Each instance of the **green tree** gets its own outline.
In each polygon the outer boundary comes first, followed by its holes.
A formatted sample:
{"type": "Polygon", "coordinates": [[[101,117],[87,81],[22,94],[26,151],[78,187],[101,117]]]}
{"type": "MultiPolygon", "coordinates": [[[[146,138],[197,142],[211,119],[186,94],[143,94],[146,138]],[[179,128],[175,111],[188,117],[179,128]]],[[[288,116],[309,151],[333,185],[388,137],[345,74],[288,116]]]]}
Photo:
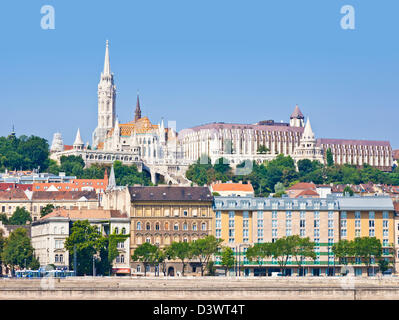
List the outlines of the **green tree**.
{"type": "Polygon", "coordinates": [[[192,249],[190,243],[186,242],[172,242],[168,249],[168,254],[171,258],[172,259],[176,259],[176,258],[180,260],[182,264],[182,274],[184,277],[184,274],[185,268],[187,264],[187,260],[188,260],[192,258],[192,249]]]}
{"type": "Polygon", "coordinates": [[[8,225],[9,224],[9,220],[7,214],[3,213],[1,213],[0,216],[0,220],[4,225],[8,225]]]}
{"type": "Polygon", "coordinates": [[[389,269],[389,268],[391,264],[387,259],[383,258],[378,260],[379,270],[381,273],[382,274],[389,269]]]}
{"type": "Polygon", "coordinates": [[[264,258],[272,256],[271,248],[271,244],[269,243],[257,243],[252,246],[248,248],[246,254],[246,258],[250,261],[257,261],[258,264],[261,265],[264,258]]]}
{"type": "Polygon", "coordinates": [[[270,152],[270,149],[268,148],[264,145],[259,145],[258,150],[257,148],[257,153],[260,154],[266,154],[270,152]]]}
{"type": "Polygon", "coordinates": [[[216,253],[217,253],[223,240],[215,238],[215,237],[211,235],[204,238],[199,239],[191,243],[191,252],[193,257],[196,257],[201,265],[201,276],[204,276],[204,271],[211,257],[216,253]]]}
{"type": "Polygon", "coordinates": [[[331,167],[334,165],[333,155],[331,149],[332,148],[328,148],[326,152],[326,156],[327,164],[330,168],[331,167]]]}
{"type": "Polygon", "coordinates": [[[100,249],[104,251],[104,246],[106,246],[106,242],[97,227],[91,226],[88,220],[80,220],[73,223],[69,237],[65,241],[65,247],[69,252],[70,255],[71,269],[72,265],[75,246],[76,247],[77,265],[77,270],[75,270],[78,275],[86,275],[84,274],[92,275],[92,267],[94,256],[100,253],[100,249]]]}
{"type": "Polygon", "coordinates": [[[235,262],[234,252],[233,252],[232,248],[228,247],[223,247],[222,251],[221,252],[221,264],[225,269],[225,276],[227,276],[227,271],[234,266],[235,262]]]}
{"type": "Polygon", "coordinates": [[[343,189],[343,194],[345,195],[349,194],[347,195],[352,196],[354,195],[354,193],[350,186],[345,186],[344,191],[343,189]]]}
{"type": "Polygon", "coordinates": [[[32,246],[31,241],[27,233],[26,229],[22,228],[17,228],[11,233],[5,242],[3,249],[2,255],[2,259],[5,265],[9,265],[14,275],[14,267],[24,268],[25,266],[28,268],[37,267],[37,260],[34,256],[34,250],[32,246]]]}
{"type": "Polygon", "coordinates": [[[291,236],[279,238],[274,242],[272,242],[270,246],[271,256],[276,259],[282,271],[283,275],[287,274],[285,269],[288,261],[288,258],[294,254],[295,242],[295,237],[294,239],[293,236],[291,236]]]}
{"type": "Polygon", "coordinates": [[[54,210],[54,205],[52,204],[47,204],[47,205],[43,207],[40,211],[41,217],[42,217],[50,213],[54,210]]]}
{"type": "Polygon", "coordinates": [[[354,250],[354,245],[353,241],[344,240],[340,240],[332,246],[332,251],[337,258],[339,258],[341,264],[347,265],[350,260],[355,255],[354,250]]]}
{"type": "Polygon", "coordinates": [[[293,235],[295,236],[291,236],[291,237],[293,244],[292,255],[294,256],[299,269],[301,268],[304,262],[307,258],[311,258],[313,260],[317,259],[316,258],[316,254],[314,250],[315,243],[310,241],[309,237],[303,238],[297,235],[293,235]]]}
{"type": "Polygon", "coordinates": [[[381,257],[382,253],[382,246],[380,240],[374,237],[359,237],[354,239],[354,252],[355,256],[361,258],[362,262],[366,265],[368,274],[369,274],[369,268],[372,262],[371,260],[372,258],[376,259],[381,257]]]}
{"type": "Polygon", "coordinates": [[[147,266],[153,265],[156,261],[156,260],[158,253],[159,255],[157,246],[151,244],[147,242],[145,242],[137,247],[134,251],[134,253],[132,256],[132,260],[135,261],[140,261],[144,266],[144,276],[146,276],[147,266]]]}
{"type": "Polygon", "coordinates": [[[152,185],[150,177],[148,173],[144,170],[141,172],[138,171],[137,166],[133,164],[129,166],[123,165],[121,161],[116,161],[112,164],[114,165],[114,169],[116,184],[122,186],[138,184],[147,186],[152,185]]]}
{"type": "Polygon", "coordinates": [[[31,222],[32,220],[30,213],[24,208],[18,206],[9,220],[9,224],[14,225],[25,225],[28,221],[31,222]]]}
{"type": "Polygon", "coordinates": [[[2,274],[3,268],[2,270],[3,262],[3,255],[4,247],[6,242],[6,238],[4,237],[4,233],[3,229],[0,229],[0,274],[2,274]]]}

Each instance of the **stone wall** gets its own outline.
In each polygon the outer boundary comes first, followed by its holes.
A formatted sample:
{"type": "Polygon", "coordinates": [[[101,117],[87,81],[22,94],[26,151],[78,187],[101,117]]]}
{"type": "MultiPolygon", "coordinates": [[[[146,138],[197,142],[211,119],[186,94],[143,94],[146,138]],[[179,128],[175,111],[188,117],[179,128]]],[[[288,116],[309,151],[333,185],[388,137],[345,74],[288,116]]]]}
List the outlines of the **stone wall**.
{"type": "Polygon", "coordinates": [[[133,278],[99,277],[94,281],[92,277],[79,278],[59,279],[46,278],[42,279],[0,279],[0,298],[5,300],[20,299],[104,299],[146,300],[150,299],[167,300],[219,300],[223,299],[244,300],[284,299],[293,300],[325,299],[344,300],[393,299],[399,299],[399,279],[395,277],[373,278],[353,278],[349,277],[319,278],[253,278],[217,277],[195,278],[186,277],[166,278],[133,278]]]}

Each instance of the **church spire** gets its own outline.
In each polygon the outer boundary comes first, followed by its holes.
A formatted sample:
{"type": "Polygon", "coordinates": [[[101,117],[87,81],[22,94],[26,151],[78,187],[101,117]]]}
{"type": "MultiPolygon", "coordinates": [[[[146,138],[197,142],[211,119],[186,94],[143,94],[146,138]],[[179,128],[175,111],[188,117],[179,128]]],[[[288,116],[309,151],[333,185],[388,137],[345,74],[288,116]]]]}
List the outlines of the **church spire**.
{"type": "Polygon", "coordinates": [[[139,98],[139,94],[137,94],[137,99],[135,113],[135,122],[141,118],[141,111],[139,98]]]}
{"type": "Polygon", "coordinates": [[[106,40],[106,49],[105,54],[104,67],[103,74],[106,75],[110,75],[110,64],[109,53],[109,49],[108,40],[106,40]]]}
{"type": "Polygon", "coordinates": [[[304,130],[303,134],[303,138],[307,140],[314,140],[315,137],[311,127],[309,118],[308,116],[307,121],[304,130]]]}
{"type": "Polygon", "coordinates": [[[107,187],[107,190],[111,190],[115,188],[116,187],[116,183],[114,170],[114,166],[112,165],[110,174],[107,187]]]}
{"type": "Polygon", "coordinates": [[[81,137],[80,130],[79,128],[78,128],[75,140],[73,144],[74,149],[83,149],[84,143],[81,137]]]}

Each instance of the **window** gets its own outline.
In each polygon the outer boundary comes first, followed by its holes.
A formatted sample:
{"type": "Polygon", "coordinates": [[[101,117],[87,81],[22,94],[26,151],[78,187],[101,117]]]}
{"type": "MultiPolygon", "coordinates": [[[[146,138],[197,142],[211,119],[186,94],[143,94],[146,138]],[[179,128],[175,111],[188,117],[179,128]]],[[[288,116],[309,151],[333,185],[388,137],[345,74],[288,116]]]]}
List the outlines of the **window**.
{"type": "Polygon", "coordinates": [[[388,211],[383,211],[383,219],[389,219],[389,215],[388,211]]]}
{"type": "Polygon", "coordinates": [[[328,220],[328,228],[333,228],[334,224],[334,220],[328,220]]]}
{"type": "Polygon", "coordinates": [[[320,232],[319,229],[314,229],[314,236],[315,238],[320,236],[320,232]]]}
{"type": "Polygon", "coordinates": [[[165,222],[165,230],[169,230],[169,223],[167,222],[165,222]]]}
{"type": "Polygon", "coordinates": [[[314,211],[314,219],[319,219],[320,217],[319,211],[314,211]]]}
{"type": "Polygon", "coordinates": [[[347,212],[346,211],[342,211],[341,214],[341,219],[347,219],[347,212]]]}
{"type": "Polygon", "coordinates": [[[314,220],[314,228],[318,228],[320,224],[320,221],[318,220],[314,220]]]}
{"type": "Polygon", "coordinates": [[[183,230],[187,230],[188,228],[188,227],[187,223],[183,223],[183,230]]]}
{"type": "Polygon", "coordinates": [[[136,270],[137,272],[141,272],[141,266],[139,265],[137,265],[136,270]]]}
{"type": "Polygon", "coordinates": [[[360,211],[355,211],[355,219],[360,219],[361,218],[361,214],[360,211]]]}
{"type": "Polygon", "coordinates": [[[383,228],[388,228],[389,222],[388,220],[383,220],[383,228]]]}
{"type": "Polygon", "coordinates": [[[304,219],[301,219],[300,222],[300,228],[305,228],[306,224],[304,219]]]}
{"type": "Polygon", "coordinates": [[[188,214],[187,210],[184,210],[183,213],[184,216],[188,216],[188,214]]]}
{"type": "Polygon", "coordinates": [[[249,217],[249,212],[248,211],[244,211],[243,214],[243,219],[248,219],[249,217]]]}
{"type": "Polygon", "coordinates": [[[206,223],[202,223],[201,225],[201,229],[202,231],[206,231],[206,223]]]}
{"type": "Polygon", "coordinates": [[[383,237],[388,237],[388,229],[383,229],[383,237]]]}
{"type": "Polygon", "coordinates": [[[218,229],[216,231],[216,238],[220,238],[221,236],[221,231],[222,230],[218,229]]]}
{"type": "Polygon", "coordinates": [[[291,226],[291,220],[286,220],[286,228],[290,228],[291,226]]]}
{"type": "MultiPolygon", "coordinates": [[[[277,220],[272,220],[272,226],[273,228],[277,228],[277,220]]],[[[258,222],[258,226],[259,228],[259,224],[258,222]]]]}
{"type": "Polygon", "coordinates": [[[300,229],[300,235],[301,237],[305,237],[305,229],[300,229]]]}
{"type": "Polygon", "coordinates": [[[146,224],[146,230],[150,230],[151,228],[150,229],[150,224],[148,221],[146,224]]]}
{"type": "Polygon", "coordinates": [[[374,228],[374,220],[369,220],[369,228],[374,228]]]}
{"type": "Polygon", "coordinates": [[[121,255],[120,258],[120,263],[124,263],[125,262],[124,259],[124,255],[121,255]]]}
{"type": "Polygon", "coordinates": [[[306,215],[306,212],[305,211],[301,211],[300,214],[300,219],[305,219],[306,215]]]}
{"type": "MultiPolygon", "coordinates": [[[[272,211],[272,218],[275,219],[277,218],[277,211],[272,211]]],[[[258,220],[260,218],[258,214],[258,220]]],[[[263,219],[263,216],[262,217],[263,219]]]]}
{"type": "Polygon", "coordinates": [[[328,219],[333,219],[333,211],[329,211],[328,214],[328,219]]]}
{"type": "Polygon", "coordinates": [[[286,231],[286,236],[291,236],[292,235],[292,231],[291,228],[287,228],[286,231]]]}
{"type": "Polygon", "coordinates": [[[345,228],[347,225],[347,220],[341,220],[341,228],[345,228]]]}
{"type": "Polygon", "coordinates": [[[63,261],[63,254],[60,254],[59,257],[59,262],[62,263],[63,261]]]}
{"type": "Polygon", "coordinates": [[[328,237],[334,237],[334,229],[328,229],[328,237]]]}
{"type": "Polygon", "coordinates": [[[277,237],[277,229],[272,229],[272,237],[277,237]]]}
{"type": "Polygon", "coordinates": [[[221,217],[221,211],[216,211],[216,216],[215,214],[216,219],[220,219],[221,217]]]}
{"type": "MultiPolygon", "coordinates": [[[[119,232],[119,230],[117,226],[114,230],[115,234],[118,234],[119,232]]],[[[148,228],[147,230],[149,230],[148,228]]]]}
{"type": "Polygon", "coordinates": [[[158,222],[155,224],[155,230],[160,230],[160,226],[158,222]]]}
{"type": "Polygon", "coordinates": [[[360,228],[361,226],[361,220],[355,220],[355,226],[356,228],[360,228]]]}
{"type": "Polygon", "coordinates": [[[179,230],[179,226],[178,223],[175,223],[174,226],[174,231],[178,231],[179,230]]]}
{"type": "Polygon", "coordinates": [[[374,229],[370,229],[369,231],[369,235],[370,237],[374,237],[375,235],[375,230],[374,229]]]}
{"type": "Polygon", "coordinates": [[[388,239],[384,239],[383,242],[383,246],[386,247],[388,246],[388,239]]]}
{"type": "Polygon", "coordinates": [[[258,220],[257,223],[257,227],[259,228],[263,228],[263,220],[258,220]]]}
{"type": "Polygon", "coordinates": [[[292,214],[291,211],[286,211],[286,219],[291,219],[292,218],[292,214]]]}
{"type": "Polygon", "coordinates": [[[151,239],[148,237],[147,236],[146,241],[147,243],[151,243],[151,239]]]}
{"type": "Polygon", "coordinates": [[[346,237],[347,235],[347,229],[341,229],[341,235],[342,237],[346,237]]]}
{"type": "Polygon", "coordinates": [[[374,219],[375,218],[375,214],[374,211],[370,211],[369,214],[369,219],[374,219]]]}
{"type": "Polygon", "coordinates": [[[360,229],[355,229],[355,237],[360,237],[360,229]]]}
{"type": "Polygon", "coordinates": [[[121,231],[121,232],[123,235],[126,234],[126,228],[123,227],[121,231]]]}
{"type": "Polygon", "coordinates": [[[55,256],[55,262],[58,263],[59,261],[59,257],[57,253],[55,256]]]}
{"type": "Polygon", "coordinates": [[[229,219],[234,219],[235,215],[234,211],[229,211],[229,219]]]}

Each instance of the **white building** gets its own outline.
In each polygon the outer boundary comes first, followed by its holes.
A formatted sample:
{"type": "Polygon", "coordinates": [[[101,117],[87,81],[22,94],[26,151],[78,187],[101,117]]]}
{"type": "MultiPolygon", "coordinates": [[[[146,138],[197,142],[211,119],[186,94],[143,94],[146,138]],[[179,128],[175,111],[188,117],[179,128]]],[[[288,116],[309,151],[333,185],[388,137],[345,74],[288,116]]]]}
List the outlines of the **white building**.
{"type": "MultiPolygon", "coordinates": [[[[59,268],[69,268],[70,263],[69,256],[69,252],[65,249],[64,245],[66,238],[70,235],[73,222],[80,220],[88,220],[90,224],[96,226],[105,234],[113,233],[130,235],[130,219],[126,213],[122,213],[118,210],[89,209],[75,210],[71,210],[59,209],[32,223],[31,233],[32,239],[32,245],[39,260],[41,266],[52,264],[59,268]]],[[[119,254],[113,263],[113,272],[117,274],[130,274],[129,255],[130,242],[128,237],[125,241],[117,244],[119,254]]]]}

